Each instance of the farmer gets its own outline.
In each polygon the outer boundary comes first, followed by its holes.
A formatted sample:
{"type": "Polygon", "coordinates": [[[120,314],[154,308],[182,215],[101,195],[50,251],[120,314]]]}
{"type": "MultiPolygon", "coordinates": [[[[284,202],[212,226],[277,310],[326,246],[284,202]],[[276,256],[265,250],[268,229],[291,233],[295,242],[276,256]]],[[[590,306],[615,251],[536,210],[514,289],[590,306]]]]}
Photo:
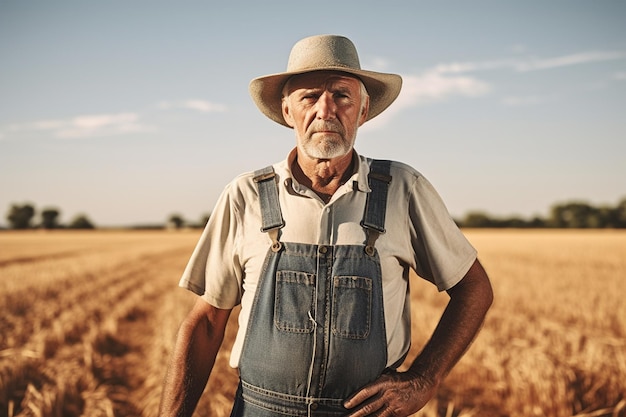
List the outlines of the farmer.
{"type": "Polygon", "coordinates": [[[286,72],[257,78],[250,83],[250,94],[263,115],[295,131],[296,146],[283,162],[237,177],[224,190],[184,272],[180,285],[201,296],[180,328],[164,387],[161,416],[192,416],[214,364],[232,307],[241,304],[237,335],[229,363],[239,371],[240,381],[231,416],[261,417],[278,416],[408,416],[424,406],[474,338],[492,301],[491,284],[474,251],[455,224],[435,190],[419,172],[399,162],[369,159],[354,150],[357,128],[382,112],[397,98],[401,88],[401,76],[362,70],[354,44],[345,37],[325,35],[302,39],[292,49],[286,72]],[[429,342],[404,373],[396,370],[406,357],[411,341],[409,278],[411,270],[449,294],[450,300],[429,342]]]}

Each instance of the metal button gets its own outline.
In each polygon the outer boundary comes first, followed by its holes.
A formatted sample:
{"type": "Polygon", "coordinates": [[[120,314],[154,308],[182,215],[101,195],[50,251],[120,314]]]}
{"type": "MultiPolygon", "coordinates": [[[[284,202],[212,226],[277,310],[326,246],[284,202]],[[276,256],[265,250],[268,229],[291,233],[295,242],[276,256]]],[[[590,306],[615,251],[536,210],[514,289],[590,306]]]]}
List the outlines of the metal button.
{"type": "Polygon", "coordinates": [[[373,246],[369,245],[366,245],[364,251],[365,249],[366,254],[370,256],[374,256],[375,252],[375,248],[373,246]]]}
{"type": "Polygon", "coordinates": [[[310,409],[314,411],[318,409],[319,404],[316,402],[314,402],[310,404],[310,409]]]}
{"type": "Polygon", "coordinates": [[[326,246],[320,246],[318,250],[320,254],[326,254],[328,251],[328,247],[326,246]]]}

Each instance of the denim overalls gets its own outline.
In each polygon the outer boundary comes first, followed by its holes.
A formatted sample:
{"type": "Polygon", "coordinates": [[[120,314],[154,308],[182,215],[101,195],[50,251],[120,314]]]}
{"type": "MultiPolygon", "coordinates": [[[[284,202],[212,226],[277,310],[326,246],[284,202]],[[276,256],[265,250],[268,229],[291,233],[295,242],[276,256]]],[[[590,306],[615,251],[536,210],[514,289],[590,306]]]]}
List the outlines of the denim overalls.
{"type": "Polygon", "coordinates": [[[373,244],[384,228],[390,162],[374,160],[369,177],[370,187],[362,223],[368,237],[364,245],[317,245],[279,241],[279,231],[284,226],[278,198],[278,190],[273,167],[255,172],[255,179],[259,192],[264,232],[268,233],[273,243],[266,256],[253,303],[239,366],[240,382],[231,417],[310,416],[342,416],[348,413],[341,403],[360,388],[379,377],[387,364],[387,348],[384,317],[381,268],[378,254],[373,244]]]}

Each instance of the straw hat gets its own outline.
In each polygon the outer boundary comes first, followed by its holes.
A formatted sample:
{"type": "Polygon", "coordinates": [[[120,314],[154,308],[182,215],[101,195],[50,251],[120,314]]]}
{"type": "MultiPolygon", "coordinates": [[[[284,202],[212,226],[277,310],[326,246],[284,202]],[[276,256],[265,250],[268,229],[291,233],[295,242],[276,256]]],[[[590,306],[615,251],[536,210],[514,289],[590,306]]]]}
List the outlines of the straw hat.
{"type": "Polygon", "coordinates": [[[314,71],[329,70],[339,71],[357,76],[363,83],[370,97],[370,105],[367,120],[374,118],[389,106],[397,98],[403,81],[399,75],[362,70],[360,66],[358,55],[354,44],[346,37],[334,35],[319,35],[302,39],[293,46],[290,54],[286,72],[259,77],[252,80],[249,87],[250,94],[258,108],[271,119],[285,126],[290,127],[283,118],[281,105],[282,91],[285,83],[291,76],[314,71]]]}

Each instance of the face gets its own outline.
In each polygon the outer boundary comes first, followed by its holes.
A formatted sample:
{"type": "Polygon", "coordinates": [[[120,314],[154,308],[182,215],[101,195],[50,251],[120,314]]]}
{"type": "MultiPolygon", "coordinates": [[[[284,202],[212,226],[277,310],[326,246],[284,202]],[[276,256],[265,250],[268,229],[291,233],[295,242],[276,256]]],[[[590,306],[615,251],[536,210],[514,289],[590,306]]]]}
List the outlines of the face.
{"type": "Polygon", "coordinates": [[[288,124],[294,128],[298,144],[298,149],[310,158],[319,159],[331,159],[344,156],[352,150],[356,138],[357,128],[366,121],[369,100],[368,96],[362,97],[361,83],[358,79],[335,72],[325,71],[319,71],[291,77],[285,89],[285,96],[282,103],[283,115],[288,124]]]}

